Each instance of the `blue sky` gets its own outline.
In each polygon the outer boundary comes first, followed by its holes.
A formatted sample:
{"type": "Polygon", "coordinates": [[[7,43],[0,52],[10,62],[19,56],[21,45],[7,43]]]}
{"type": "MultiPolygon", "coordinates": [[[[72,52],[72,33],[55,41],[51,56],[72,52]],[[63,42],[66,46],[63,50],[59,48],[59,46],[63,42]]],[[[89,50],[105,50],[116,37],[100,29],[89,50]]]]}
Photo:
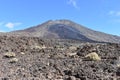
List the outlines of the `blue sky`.
{"type": "Polygon", "coordinates": [[[23,29],[36,25],[40,24],[48,20],[64,19],[68,19],[83,25],[87,27],[95,30],[100,31],[111,34],[120,36],[120,0],[0,0],[0,31],[6,32],[10,31],[23,29]]]}

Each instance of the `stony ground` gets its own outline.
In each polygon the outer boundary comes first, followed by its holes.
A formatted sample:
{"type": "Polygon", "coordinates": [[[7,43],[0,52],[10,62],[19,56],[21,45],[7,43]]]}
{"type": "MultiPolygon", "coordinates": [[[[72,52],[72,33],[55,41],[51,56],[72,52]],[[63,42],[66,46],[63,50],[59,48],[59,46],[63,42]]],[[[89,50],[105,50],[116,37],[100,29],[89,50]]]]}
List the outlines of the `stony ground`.
{"type": "Polygon", "coordinates": [[[0,80],[120,80],[120,62],[119,58],[120,54],[120,46],[119,44],[107,43],[95,43],[83,42],[71,40],[52,40],[40,39],[36,37],[13,37],[1,36],[0,39],[0,80]],[[85,56],[91,53],[94,52],[102,59],[98,60],[90,59],[86,59],[85,56]]]}

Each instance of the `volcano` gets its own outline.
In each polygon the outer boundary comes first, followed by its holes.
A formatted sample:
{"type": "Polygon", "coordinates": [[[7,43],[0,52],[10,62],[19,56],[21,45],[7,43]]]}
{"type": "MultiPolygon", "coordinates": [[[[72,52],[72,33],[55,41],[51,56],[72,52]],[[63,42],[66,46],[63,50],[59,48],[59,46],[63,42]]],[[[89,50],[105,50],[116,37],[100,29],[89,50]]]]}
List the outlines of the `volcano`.
{"type": "Polygon", "coordinates": [[[118,36],[112,35],[105,33],[93,30],[86,27],[84,27],[84,26],[69,20],[50,20],[48,21],[43,23],[39,25],[28,28],[23,30],[19,30],[7,33],[9,34],[7,35],[11,35],[24,36],[22,35],[32,37],[38,37],[48,39],[70,39],[75,40],[90,41],[105,42],[119,43],[120,41],[120,37],[118,36]]]}

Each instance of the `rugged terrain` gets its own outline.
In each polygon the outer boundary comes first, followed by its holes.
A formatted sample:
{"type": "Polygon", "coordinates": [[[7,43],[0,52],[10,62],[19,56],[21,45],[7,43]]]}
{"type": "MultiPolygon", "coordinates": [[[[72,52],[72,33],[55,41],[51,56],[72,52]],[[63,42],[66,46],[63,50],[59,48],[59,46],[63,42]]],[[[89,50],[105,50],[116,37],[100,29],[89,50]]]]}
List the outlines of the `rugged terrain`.
{"type": "Polygon", "coordinates": [[[120,54],[120,46],[119,44],[111,43],[95,43],[79,41],[74,40],[54,39],[43,39],[36,37],[28,37],[0,36],[0,80],[120,80],[120,62],[119,58],[120,54]],[[86,58],[86,54],[87,55],[94,52],[101,58],[99,60],[95,59],[86,58]]]}
{"type": "Polygon", "coordinates": [[[24,30],[15,31],[6,33],[0,33],[0,80],[120,80],[120,37],[107,34],[89,29],[71,21],[67,20],[56,20],[54,21],[49,21],[34,27],[29,28],[24,30]]]}

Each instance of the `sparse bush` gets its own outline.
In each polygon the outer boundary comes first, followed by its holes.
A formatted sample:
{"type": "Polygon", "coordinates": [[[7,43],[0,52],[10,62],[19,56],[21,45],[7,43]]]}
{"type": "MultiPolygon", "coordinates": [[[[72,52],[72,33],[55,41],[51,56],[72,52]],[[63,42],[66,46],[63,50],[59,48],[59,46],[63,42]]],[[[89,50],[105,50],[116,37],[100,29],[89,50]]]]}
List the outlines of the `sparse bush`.
{"type": "Polygon", "coordinates": [[[41,49],[41,47],[39,46],[32,46],[29,48],[34,49],[41,49]]]}
{"type": "Polygon", "coordinates": [[[31,49],[45,49],[47,47],[43,46],[31,46],[31,49]]]}
{"type": "Polygon", "coordinates": [[[17,58],[13,58],[12,59],[11,58],[9,62],[11,63],[15,63],[19,61],[18,60],[17,58]]]}
{"type": "Polygon", "coordinates": [[[69,49],[72,50],[77,50],[77,47],[75,46],[70,46],[69,49]]]}
{"type": "Polygon", "coordinates": [[[97,61],[101,60],[101,59],[96,52],[91,52],[93,53],[90,53],[84,57],[87,58],[85,59],[97,61]]]}
{"type": "Polygon", "coordinates": [[[15,57],[17,55],[13,52],[8,52],[3,55],[8,58],[15,57]]]}

